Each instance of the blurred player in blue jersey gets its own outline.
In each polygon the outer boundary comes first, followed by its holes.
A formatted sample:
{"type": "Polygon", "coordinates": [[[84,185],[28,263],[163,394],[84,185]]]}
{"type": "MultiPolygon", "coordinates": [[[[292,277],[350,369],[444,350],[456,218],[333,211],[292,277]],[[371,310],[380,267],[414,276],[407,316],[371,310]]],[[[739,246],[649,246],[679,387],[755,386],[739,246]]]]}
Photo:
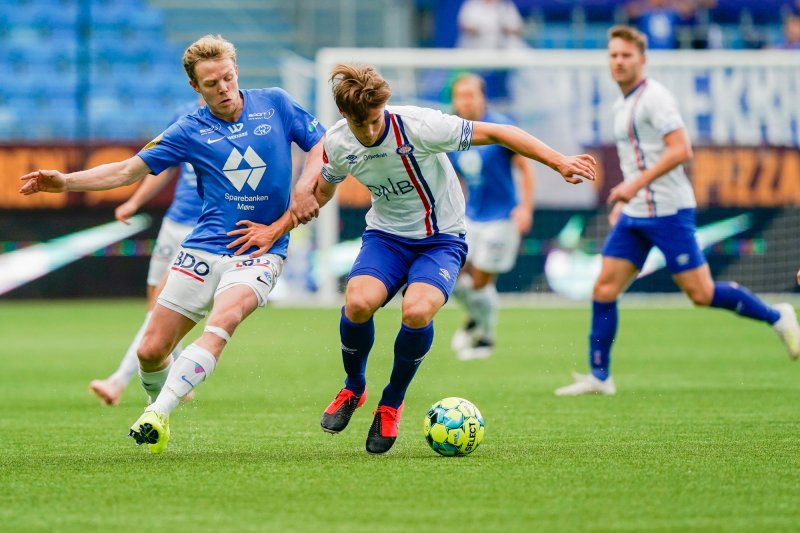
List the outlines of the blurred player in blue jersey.
{"type": "MultiPolygon", "coordinates": [[[[239,90],[235,46],[221,37],[208,35],[191,44],[184,53],[183,62],[190,84],[208,104],[177,121],[130,159],[66,175],[54,170],[41,170],[25,175],[21,193],[103,190],[133,183],[150,173],[157,174],[165,169],[186,162],[194,167],[203,207],[196,227],[181,244],[138,350],[141,381],[152,402],[128,432],[138,445],[146,443],[152,453],[162,452],[169,439],[169,414],[189,392],[211,375],[224,348],[237,326],[254,310],[264,305],[282,269],[289,238],[269,239],[269,225],[289,209],[292,178],[291,142],[308,152],[301,179],[312,180],[320,173],[324,128],[282,89],[239,90]],[[170,355],[176,344],[208,313],[204,332],[174,360],[170,355]]],[[[292,213],[300,213],[301,220],[317,213],[317,202],[312,198],[304,203],[294,203],[292,213]]]]}
{"type": "MultiPolygon", "coordinates": [[[[421,107],[386,105],[392,91],[387,83],[373,68],[366,66],[337,65],[332,72],[333,95],[343,118],[327,134],[324,145],[322,173],[316,183],[302,177],[295,194],[316,199],[321,207],[332,197],[338,184],[351,175],[371,191],[372,207],[366,216],[367,228],[362,237],[362,247],[349,275],[340,323],[342,357],[346,375],[345,384],[324,412],[320,423],[324,431],[337,434],[346,427],[355,409],[366,401],[366,363],[375,338],[373,314],[405,286],[402,308],[402,322],[394,344],[394,363],[388,385],[383,390],[367,436],[366,451],[372,454],[387,453],[398,436],[398,424],[406,391],[433,341],[433,318],[449,297],[466,256],[464,198],[458,179],[446,153],[468,149],[473,145],[500,144],[552,167],[572,183],[595,178],[594,161],[590,155],[566,157],[516,127],[472,121],[421,107]]],[[[291,210],[273,225],[285,232],[295,224],[291,210]]],[[[294,219],[302,219],[304,213],[296,213],[294,219]]]]}
{"type": "MultiPolygon", "coordinates": [[[[106,379],[91,381],[89,389],[107,405],[117,405],[122,394],[133,376],[138,373],[139,365],[137,354],[138,347],[149,322],[158,296],[166,281],[167,273],[183,239],[189,234],[196,224],[202,208],[202,201],[197,192],[197,179],[193,168],[188,162],[166,170],[158,175],[150,175],[144,178],[140,186],[129,199],[115,209],[115,217],[120,221],[125,222],[135,214],[177,175],[177,181],[173,196],[173,200],[165,214],[152,252],[147,279],[147,312],[143,322],[120,362],[117,370],[106,379]]],[[[194,111],[205,103],[199,98],[197,102],[191,102],[179,107],[169,124],[173,123],[179,118],[194,111]]],[[[173,355],[178,356],[183,347],[178,343],[173,355]]]]}
{"type": "Polygon", "coordinates": [[[609,202],[614,204],[609,221],[612,227],[602,250],[602,268],[593,290],[592,322],[589,343],[590,375],[575,374],[575,382],[556,390],[556,395],[615,394],[616,387],[610,373],[610,351],[618,329],[617,299],[635,278],[651,248],[656,245],[663,253],[675,282],[696,305],[722,308],[771,325],[784,343],[790,357],[796,360],[800,354],[800,329],[794,308],[789,304],[768,305],[743,287],[731,282],[714,282],[708,266],[695,238],[695,200],[692,186],[680,165],[692,158],[692,148],[674,98],[662,84],[644,76],[646,37],[632,27],[616,26],[610,30],[608,47],[610,72],[623,94],[614,106],[614,130],[624,181],[610,191],[609,202]]]}
{"type": "MultiPolygon", "coordinates": [[[[531,161],[501,145],[487,145],[449,154],[453,165],[467,187],[466,219],[468,251],[467,262],[459,277],[452,295],[467,310],[468,318],[465,327],[456,331],[450,346],[461,360],[481,359],[489,357],[493,353],[498,312],[498,298],[495,284],[499,274],[510,271],[515,264],[522,235],[529,231],[532,224],[534,193],[534,175],[531,161]],[[513,173],[514,167],[519,173],[521,194],[518,194],[513,173]]],[[[485,84],[482,78],[473,74],[465,74],[456,79],[452,86],[452,101],[455,114],[468,120],[505,124],[513,124],[509,118],[487,110],[485,84]]]]}

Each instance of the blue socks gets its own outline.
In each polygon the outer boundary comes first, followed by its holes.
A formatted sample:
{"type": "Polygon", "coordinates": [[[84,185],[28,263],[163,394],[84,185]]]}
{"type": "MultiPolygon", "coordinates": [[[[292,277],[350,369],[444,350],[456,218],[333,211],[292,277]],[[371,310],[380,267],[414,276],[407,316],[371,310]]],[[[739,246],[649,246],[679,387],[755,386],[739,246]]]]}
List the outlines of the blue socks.
{"type": "Polygon", "coordinates": [[[434,335],[433,322],[420,329],[411,328],[403,324],[396,338],[394,348],[394,364],[389,383],[384,390],[379,405],[385,405],[397,409],[402,403],[406,392],[420,364],[431,347],[434,335]]]}
{"type": "Polygon", "coordinates": [[[606,303],[593,301],[593,308],[591,330],[589,340],[589,363],[592,375],[600,380],[605,380],[609,377],[610,357],[610,349],[615,338],[618,322],[617,301],[606,303]]]}
{"type": "Polygon", "coordinates": [[[372,317],[366,322],[359,324],[352,322],[345,316],[344,308],[341,309],[340,334],[342,349],[342,358],[345,371],[347,375],[345,382],[345,387],[358,395],[362,394],[366,385],[366,379],[365,372],[369,353],[374,343],[374,322],[372,317]]]}
{"type": "Polygon", "coordinates": [[[768,305],[748,290],[735,283],[727,282],[716,282],[714,286],[714,292],[710,307],[729,309],[742,316],[773,324],[780,318],[780,313],[776,310],[768,305]]]}

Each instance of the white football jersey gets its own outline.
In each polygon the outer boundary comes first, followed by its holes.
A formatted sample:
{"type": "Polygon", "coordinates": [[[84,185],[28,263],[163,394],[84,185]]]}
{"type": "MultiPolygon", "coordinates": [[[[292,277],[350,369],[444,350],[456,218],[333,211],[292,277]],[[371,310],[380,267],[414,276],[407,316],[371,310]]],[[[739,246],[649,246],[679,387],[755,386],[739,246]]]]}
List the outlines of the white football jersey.
{"type": "MultiPolygon", "coordinates": [[[[663,137],[669,133],[684,127],[675,99],[665,87],[655,80],[645,79],[625,97],[621,97],[614,103],[614,133],[624,181],[635,180],[643,170],[654,164],[661,158],[665,148],[663,137]]],[[[681,165],[657,178],[646,187],[639,190],[635,197],[623,207],[623,213],[633,217],[656,217],[672,215],[681,209],[695,207],[696,203],[692,186],[681,165]]]]}
{"type": "Polygon", "coordinates": [[[351,174],[371,191],[372,206],[366,217],[367,229],[377,229],[405,238],[419,239],[438,234],[465,234],[465,201],[459,181],[446,153],[470,149],[474,123],[456,116],[444,114],[439,111],[412,106],[385,106],[385,130],[374,146],[364,146],[351,131],[343,118],[327,132],[324,144],[322,175],[329,183],[339,183],[351,174]]]}

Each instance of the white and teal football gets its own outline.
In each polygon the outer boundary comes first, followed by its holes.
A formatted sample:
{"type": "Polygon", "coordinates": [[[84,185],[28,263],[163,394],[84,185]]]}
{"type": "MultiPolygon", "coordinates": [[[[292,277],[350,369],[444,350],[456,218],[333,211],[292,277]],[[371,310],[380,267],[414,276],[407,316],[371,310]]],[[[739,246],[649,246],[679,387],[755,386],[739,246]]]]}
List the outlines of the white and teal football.
{"type": "Polygon", "coordinates": [[[484,419],[476,406],[467,400],[456,397],[449,397],[443,399],[432,406],[427,413],[423,422],[423,434],[430,447],[439,454],[446,456],[461,456],[469,454],[476,449],[484,437],[485,427],[484,419]]]}

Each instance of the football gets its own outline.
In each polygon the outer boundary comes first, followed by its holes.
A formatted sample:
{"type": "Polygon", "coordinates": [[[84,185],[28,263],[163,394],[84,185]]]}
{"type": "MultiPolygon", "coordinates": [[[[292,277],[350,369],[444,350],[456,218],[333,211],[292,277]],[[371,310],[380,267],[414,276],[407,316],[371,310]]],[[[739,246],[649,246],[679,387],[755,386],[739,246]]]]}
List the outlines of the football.
{"type": "Polygon", "coordinates": [[[439,454],[446,456],[461,456],[469,454],[477,448],[483,439],[485,430],[484,419],[476,406],[467,400],[456,397],[449,397],[441,400],[433,405],[426,414],[423,423],[423,434],[430,447],[439,454]]]}

